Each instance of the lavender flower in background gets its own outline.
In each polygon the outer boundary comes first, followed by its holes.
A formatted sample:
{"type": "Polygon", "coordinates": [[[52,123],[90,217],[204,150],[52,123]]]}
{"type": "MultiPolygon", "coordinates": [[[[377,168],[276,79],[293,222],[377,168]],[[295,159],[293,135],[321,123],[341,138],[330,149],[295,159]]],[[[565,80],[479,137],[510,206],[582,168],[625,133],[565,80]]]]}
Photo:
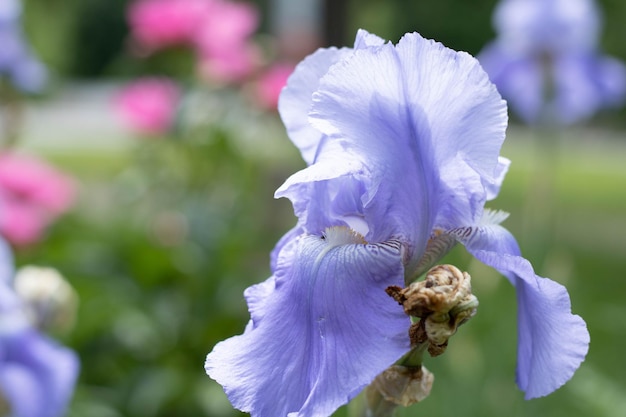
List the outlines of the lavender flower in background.
{"type": "Polygon", "coordinates": [[[281,96],[279,110],[291,139],[309,166],[289,178],[275,193],[292,201],[299,223],[279,241],[272,255],[272,277],[244,292],[252,316],[243,334],[218,343],[206,359],[206,372],[222,386],[234,406],[255,416],[327,416],[352,399],[377,376],[409,351],[409,319],[385,291],[386,287],[408,284],[416,279],[458,241],[479,260],[501,271],[517,289],[519,332],[517,383],[529,399],[547,395],[569,380],[586,355],[590,339],[583,319],[571,313],[569,296],[564,286],[535,274],[530,263],[521,257],[515,238],[499,224],[507,215],[483,208],[486,202],[496,197],[510,161],[499,156],[507,124],[506,105],[476,60],[467,54],[452,51],[415,33],[405,35],[396,46],[364,31],[359,31],[354,48],[320,49],[297,66],[281,96]]]}
{"type": "Polygon", "coordinates": [[[71,350],[60,345],[40,332],[31,321],[26,312],[24,304],[13,289],[12,256],[6,243],[0,239],[0,314],[0,411],[3,416],[18,417],[62,417],[71,398],[78,373],[79,363],[76,354],[71,350]]]}
{"type": "Polygon", "coordinates": [[[35,93],[42,90],[47,80],[47,73],[45,68],[41,62],[35,58],[23,34],[21,23],[21,16],[22,10],[20,0],[3,0],[0,4],[0,46],[0,77],[7,77],[15,88],[26,93],[35,93]]]}
{"type": "Polygon", "coordinates": [[[502,0],[495,10],[493,19],[498,38],[484,48],[477,57],[503,96],[522,120],[529,124],[545,123],[567,125],[588,118],[602,108],[622,105],[626,94],[626,67],[616,59],[602,55],[598,49],[598,40],[601,27],[601,18],[593,0],[502,0]]]}

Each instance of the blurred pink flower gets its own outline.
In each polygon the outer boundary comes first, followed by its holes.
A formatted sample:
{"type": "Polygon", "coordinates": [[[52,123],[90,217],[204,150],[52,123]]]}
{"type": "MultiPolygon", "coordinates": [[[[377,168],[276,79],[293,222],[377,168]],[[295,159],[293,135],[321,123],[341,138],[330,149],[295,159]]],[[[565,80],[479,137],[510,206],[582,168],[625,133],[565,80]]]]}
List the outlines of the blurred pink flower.
{"type": "Polygon", "coordinates": [[[252,73],[259,63],[261,55],[256,45],[250,41],[250,37],[258,27],[259,17],[257,9],[253,5],[246,3],[239,3],[222,0],[211,0],[209,11],[195,36],[194,43],[198,51],[200,70],[201,74],[212,80],[220,82],[234,82],[239,81],[252,73]]]}
{"type": "Polygon", "coordinates": [[[269,68],[263,73],[260,76],[256,83],[254,90],[254,99],[261,107],[275,110],[278,104],[278,100],[280,93],[287,82],[287,80],[294,70],[294,65],[286,63],[278,63],[269,68]]]}
{"type": "Polygon", "coordinates": [[[258,11],[252,4],[240,2],[233,2],[225,0],[207,0],[209,6],[206,10],[202,24],[197,28],[199,29],[195,35],[194,43],[202,53],[211,54],[215,53],[219,54],[231,49],[241,47],[249,42],[250,36],[256,31],[259,21],[259,16],[258,11]]]}
{"type": "Polygon", "coordinates": [[[4,152],[0,154],[0,234],[13,244],[22,245],[33,243],[40,239],[46,227],[59,215],[68,210],[74,201],[75,193],[75,183],[70,177],[57,171],[42,161],[33,157],[4,152]]]}
{"type": "Polygon", "coordinates": [[[239,81],[252,73],[259,64],[261,55],[259,48],[249,39],[259,25],[259,12],[253,4],[223,0],[139,0],[129,6],[128,19],[132,36],[139,46],[149,52],[173,45],[187,45],[194,49],[197,54],[199,73],[212,81],[229,83],[239,81]]]}
{"type": "Polygon", "coordinates": [[[140,46],[150,51],[174,45],[191,45],[198,28],[202,23],[208,10],[210,0],[139,0],[129,6],[127,15],[132,35],[140,46]]]}
{"type": "Polygon", "coordinates": [[[142,134],[151,135],[158,135],[167,132],[172,126],[181,94],[177,85],[168,78],[149,77],[140,79],[130,84],[123,89],[116,98],[115,103],[118,111],[125,122],[133,129],[142,134]]]}
{"type": "Polygon", "coordinates": [[[230,50],[221,50],[206,54],[201,57],[198,66],[199,73],[202,78],[212,82],[221,83],[234,83],[239,82],[251,75],[261,62],[261,53],[257,47],[250,43],[239,45],[239,46],[230,50]]]}

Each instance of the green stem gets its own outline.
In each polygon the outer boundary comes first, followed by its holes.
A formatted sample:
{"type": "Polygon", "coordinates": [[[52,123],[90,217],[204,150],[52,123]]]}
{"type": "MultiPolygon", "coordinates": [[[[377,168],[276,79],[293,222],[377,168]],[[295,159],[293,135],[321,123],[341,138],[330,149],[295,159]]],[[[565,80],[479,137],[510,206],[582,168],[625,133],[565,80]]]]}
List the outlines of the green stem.
{"type": "Polygon", "coordinates": [[[424,353],[427,349],[429,344],[428,340],[422,343],[420,343],[411,349],[408,353],[399,360],[396,364],[409,368],[418,368],[422,366],[424,353]]]}

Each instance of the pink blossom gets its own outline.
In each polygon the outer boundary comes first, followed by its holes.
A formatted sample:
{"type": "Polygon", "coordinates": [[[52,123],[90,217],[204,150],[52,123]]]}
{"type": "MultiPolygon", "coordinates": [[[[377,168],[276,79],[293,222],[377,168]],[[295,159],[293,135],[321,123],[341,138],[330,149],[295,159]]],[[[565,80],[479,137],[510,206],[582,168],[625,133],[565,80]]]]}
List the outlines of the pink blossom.
{"type": "Polygon", "coordinates": [[[198,65],[199,72],[201,77],[209,81],[220,83],[229,83],[240,82],[250,75],[259,65],[261,61],[261,52],[253,43],[246,43],[229,50],[219,50],[205,55],[201,57],[198,65]]]}
{"type": "Polygon", "coordinates": [[[242,47],[249,42],[249,37],[254,33],[258,26],[259,18],[258,11],[253,5],[246,3],[240,3],[221,0],[209,0],[210,7],[208,8],[202,24],[195,36],[194,42],[201,53],[209,55],[222,53],[227,50],[242,47]]]}
{"type": "Polygon", "coordinates": [[[128,7],[128,19],[132,35],[139,45],[149,50],[154,50],[174,45],[191,45],[197,30],[207,14],[209,2],[202,0],[139,0],[128,7]]]}
{"type": "Polygon", "coordinates": [[[294,70],[294,66],[287,63],[278,63],[269,68],[263,73],[261,75],[257,81],[254,90],[254,99],[261,107],[274,110],[277,108],[279,95],[282,89],[286,84],[287,80],[294,70]]]}
{"type": "Polygon", "coordinates": [[[172,81],[166,78],[149,77],[140,79],[125,87],[116,98],[115,104],[123,120],[133,129],[142,134],[151,135],[158,135],[167,132],[172,126],[181,94],[177,85],[172,81]]]}
{"type": "Polygon", "coordinates": [[[4,152],[0,156],[0,234],[15,245],[24,245],[33,243],[40,239],[46,227],[58,216],[69,209],[74,202],[75,192],[75,182],[65,174],[59,172],[42,161],[33,157],[4,152]]]}
{"type": "Polygon", "coordinates": [[[261,59],[261,54],[257,46],[251,42],[250,37],[258,27],[259,18],[257,9],[253,5],[245,3],[238,3],[220,0],[212,0],[210,10],[195,37],[194,42],[198,52],[200,73],[210,80],[220,82],[234,82],[239,81],[251,74],[258,65],[261,59]]]}
{"type": "Polygon", "coordinates": [[[258,11],[252,4],[222,0],[138,0],[129,7],[128,18],[133,38],[140,47],[150,52],[158,49],[175,45],[186,45],[194,49],[197,54],[199,71],[202,76],[212,81],[223,82],[237,82],[250,75],[259,64],[261,55],[258,47],[251,42],[250,37],[258,27],[259,17],[258,11]]]}

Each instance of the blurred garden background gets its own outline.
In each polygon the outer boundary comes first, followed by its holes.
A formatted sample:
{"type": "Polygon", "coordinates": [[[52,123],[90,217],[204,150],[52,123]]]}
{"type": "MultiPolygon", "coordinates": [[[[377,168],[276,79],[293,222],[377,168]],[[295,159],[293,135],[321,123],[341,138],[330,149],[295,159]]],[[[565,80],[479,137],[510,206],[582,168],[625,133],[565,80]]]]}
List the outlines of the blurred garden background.
{"type": "MultiPolygon", "coordinates": [[[[254,22],[240,30],[253,48],[254,67],[235,79],[223,77],[213,55],[179,44],[156,48],[130,30],[131,0],[23,0],[22,28],[34,53],[48,70],[47,86],[36,94],[18,94],[7,87],[1,103],[3,146],[11,142],[11,152],[40,159],[66,175],[75,191],[71,206],[38,234],[12,242],[17,266],[34,265],[56,268],[74,288],[80,300],[73,327],[55,331],[54,336],[81,356],[81,371],[68,417],[223,417],[244,415],[232,409],[220,386],[204,374],[204,357],[219,340],[241,333],[249,317],[242,290],[269,277],[269,253],[280,237],[296,223],[289,201],[272,199],[275,188],[305,163],[287,137],[275,107],[276,94],[294,64],[320,46],[351,44],[358,27],[395,42],[406,32],[417,31],[450,47],[476,55],[496,34],[491,22],[496,0],[367,0],[359,1],[267,0],[245,3],[254,8],[254,22]],[[176,100],[176,109],[165,122],[124,119],[124,109],[138,107],[123,91],[144,77],[161,87],[153,102],[176,100]],[[265,90],[272,73],[277,81],[265,90]]],[[[514,288],[498,273],[476,262],[459,246],[449,255],[450,263],[468,267],[480,305],[477,315],[453,338],[446,354],[425,363],[437,375],[431,396],[422,403],[398,412],[398,416],[467,416],[616,417],[626,415],[625,340],[626,314],[626,109],[603,110],[587,120],[558,130],[529,128],[513,114],[502,154],[513,161],[499,197],[488,206],[512,213],[504,224],[512,232],[539,275],[550,277],[568,287],[574,312],[586,320],[592,337],[588,357],[570,382],[548,397],[525,402],[514,381],[516,354],[516,309],[514,288]]],[[[604,19],[600,43],[603,52],[626,62],[626,3],[621,0],[599,0],[604,19]]],[[[358,416],[358,401],[337,411],[336,416],[358,416]]]]}

